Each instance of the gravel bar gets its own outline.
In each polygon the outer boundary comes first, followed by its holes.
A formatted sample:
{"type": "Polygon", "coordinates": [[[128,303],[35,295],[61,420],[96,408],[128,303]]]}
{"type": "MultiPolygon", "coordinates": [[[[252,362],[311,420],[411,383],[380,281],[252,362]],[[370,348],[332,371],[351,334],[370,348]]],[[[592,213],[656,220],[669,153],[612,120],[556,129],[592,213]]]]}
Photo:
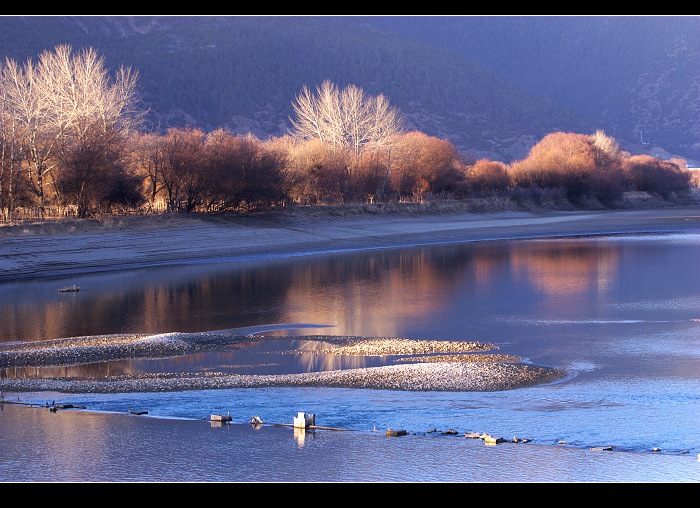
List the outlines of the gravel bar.
{"type": "MultiPolygon", "coordinates": [[[[369,356],[398,355],[407,364],[284,375],[235,375],[219,373],[165,373],[99,378],[48,378],[0,379],[0,389],[13,392],[32,391],[54,391],[66,393],[103,393],[158,392],[212,389],[299,386],[313,386],[380,389],[411,391],[493,391],[513,389],[556,380],[566,375],[562,370],[521,363],[521,359],[508,355],[483,354],[498,347],[487,343],[394,338],[331,336],[288,336],[294,340],[322,341],[326,346],[316,349],[314,353],[369,356]]],[[[152,335],[114,335],[91,337],[80,337],[28,343],[0,344],[0,368],[67,365],[136,358],[159,358],[216,350],[236,343],[266,340],[284,340],[282,336],[238,335],[229,331],[195,333],[171,333],[152,335]]]]}

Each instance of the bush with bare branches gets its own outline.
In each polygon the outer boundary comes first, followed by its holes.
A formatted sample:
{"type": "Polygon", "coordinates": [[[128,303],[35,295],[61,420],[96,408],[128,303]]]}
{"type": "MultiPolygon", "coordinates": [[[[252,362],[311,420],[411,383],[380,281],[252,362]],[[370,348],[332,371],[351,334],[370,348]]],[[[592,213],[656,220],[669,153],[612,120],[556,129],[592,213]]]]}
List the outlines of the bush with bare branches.
{"type": "Polygon", "coordinates": [[[691,175],[687,170],[670,161],[664,161],[649,155],[636,155],[623,160],[622,168],[632,190],[641,191],[660,195],[667,199],[678,193],[686,192],[690,189],[691,181],[691,175]]]}
{"type": "Polygon", "coordinates": [[[510,178],[507,165],[499,161],[492,161],[485,159],[480,159],[471,166],[467,168],[467,186],[473,196],[486,196],[499,194],[507,190],[510,186],[510,178]]]}

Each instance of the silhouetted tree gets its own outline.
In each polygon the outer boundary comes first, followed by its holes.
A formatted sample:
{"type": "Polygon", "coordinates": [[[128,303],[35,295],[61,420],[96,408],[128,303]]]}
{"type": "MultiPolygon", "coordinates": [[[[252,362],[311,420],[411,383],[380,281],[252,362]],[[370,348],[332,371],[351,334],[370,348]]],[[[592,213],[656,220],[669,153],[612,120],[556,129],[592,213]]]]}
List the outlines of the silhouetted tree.
{"type": "Polygon", "coordinates": [[[56,174],[54,181],[57,195],[65,202],[76,204],[78,217],[84,218],[95,214],[116,203],[110,200],[117,197],[114,187],[118,182],[122,187],[122,198],[133,199],[138,188],[126,190],[127,182],[135,182],[127,173],[127,169],[123,164],[123,138],[114,130],[104,130],[100,124],[92,124],[92,129],[81,132],[80,141],[64,147],[57,157],[60,162],[55,170],[56,174]]]}

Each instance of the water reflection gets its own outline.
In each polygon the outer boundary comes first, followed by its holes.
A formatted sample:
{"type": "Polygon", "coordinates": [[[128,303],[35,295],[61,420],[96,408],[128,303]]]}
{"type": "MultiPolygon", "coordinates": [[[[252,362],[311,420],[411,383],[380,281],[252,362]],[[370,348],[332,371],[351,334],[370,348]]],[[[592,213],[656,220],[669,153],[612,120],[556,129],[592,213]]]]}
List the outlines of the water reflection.
{"type": "Polygon", "coordinates": [[[329,342],[313,340],[293,340],[286,338],[277,341],[267,339],[261,342],[242,343],[226,347],[223,351],[190,354],[183,356],[153,359],[138,359],[100,362],[74,366],[18,367],[0,369],[0,379],[82,378],[98,378],[153,373],[226,374],[271,375],[303,373],[390,365],[396,362],[397,357],[391,356],[367,357],[321,353],[322,349],[333,347],[329,342]]]}
{"type": "MultiPolygon", "coordinates": [[[[303,428],[293,427],[293,435],[296,442],[299,448],[303,448],[304,445],[307,438],[307,430],[303,428]]],[[[313,431],[308,431],[309,437],[310,438],[316,437],[313,431]]]]}
{"type": "MultiPolygon", "coordinates": [[[[656,302],[661,298],[698,298],[669,285],[673,278],[667,271],[682,269],[682,277],[700,277],[697,261],[697,241],[676,242],[672,247],[661,240],[635,243],[602,239],[583,239],[479,242],[460,245],[405,248],[230,265],[222,264],[152,268],[0,285],[0,342],[49,340],[56,338],[127,333],[194,332],[235,328],[257,327],[277,323],[307,323],[309,327],[268,333],[283,335],[319,335],[318,325],[332,327],[321,332],[335,335],[392,336],[421,339],[472,340],[500,343],[525,339],[518,323],[613,323],[630,318],[648,320],[648,312],[617,303],[631,297],[656,302]],[[58,293],[57,288],[73,282],[82,288],[78,293],[58,293]],[[663,263],[666,274],[654,268],[663,263]]],[[[318,355],[311,350],[324,347],[322,342],[284,340],[238,344],[220,352],[150,360],[117,361],[71,367],[51,367],[0,371],[0,377],[98,377],[160,372],[205,372],[276,374],[385,365],[392,359],[318,355]]],[[[538,338],[538,348],[555,338],[538,338]]]]}
{"type": "Polygon", "coordinates": [[[527,280],[534,288],[536,292],[551,296],[577,294],[590,292],[599,294],[607,291],[618,273],[620,258],[620,249],[611,249],[609,245],[594,243],[539,241],[517,243],[511,250],[510,261],[514,274],[527,280]]]}
{"type": "Polygon", "coordinates": [[[17,367],[0,369],[0,379],[66,378],[80,378],[84,377],[97,378],[113,376],[133,375],[141,372],[130,360],[115,361],[96,363],[76,366],[60,367],[17,367]]]}
{"type": "Polygon", "coordinates": [[[445,294],[462,285],[471,272],[493,264],[492,245],[483,253],[479,247],[470,245],[460,248],[391,250],[371,253],[330,256],[326,259],[278,262],[265,266],[235,266],[220,265],[134,270],[116,274],[100,274],[70,278],[81,287],[80,293],[62,294],[55,290],[63,281],[42,281],[1,285],[0,341],[35,341],[57,338],[118,333],[156,333],[172,331],[196,331],[242,327],[282,322],[332,324],[339,335],[362,328],[369,335],[394,335],[405,318],[429,314],[440,308],[445,294]]]}

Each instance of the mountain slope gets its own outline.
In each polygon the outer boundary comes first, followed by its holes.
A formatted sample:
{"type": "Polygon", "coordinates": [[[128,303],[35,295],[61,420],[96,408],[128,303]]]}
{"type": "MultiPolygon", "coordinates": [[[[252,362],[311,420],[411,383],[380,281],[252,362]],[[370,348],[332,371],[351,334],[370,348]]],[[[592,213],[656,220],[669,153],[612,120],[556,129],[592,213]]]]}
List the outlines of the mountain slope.
{"type": "MultiPolygon", "coordinates": [[[[580,29],[575,34],[579,45],[545,44],[546,37],[533,40],[531,25],[544,29],[548,24],[533,18],[409,18],[270,16],[4,16],[0,18],[0,55],[23,61],[61,44],[70,44],[76,50],[90,46],[105,56],[107,68],[115,69],[122,65],[138,70],[152,130],[189,125],[207,130],[224,127],[236,132],[251,132],[261,137],[283,135],[290,126],[293,99],[304,85],[313,89],[327,78],[341,87],[353,83],[373,95],[382,93],[407,116],[408,127],[452,141],[464,154],[507,161],[524,157],[531,146],[549,132],[560,130],[589,133],[606,125],[606,132],[635,140],[634,121],[638,122],[645,135],[672,130],[665,142],[670,149],[691,149],[699,117],[683,115],[699,102],[692,88],[682,97],[676,84],[670,85],[673,93],[652,94],[650,90],[663,90],[670,78],[685,79],[687,66],[676,65],[675,73],[664,66],[644,66],[637,79],[602,92],[588,80],[588,104],[573,93],[555,93],[573,86],[564,72],[555,82],[553,64],[565,69],[564,62],[576,57],[573,49],[587,46],[580,29]],[[617,125],[608,119],[622,117],[619,108],[627,115],[617,125]],[[491,23],[499,29],[486,36],[491,23]],[[457,37],[465,32],[471,34],[471,39],[457,37]]],[[[584,54],[577,60],[585,71],[594,55],[584,54]]],[[[578,84],[582,79],[580,73],[568,77],[578,84]]],[[[557,24],[559,30],[572,30],[570,24],[557,24]]]]}
{"type": "Polygon", "coordinates": [[[396,34],[453,51],[468,61],[472,61],[518,84],[531,93],[567,106],[580,114],[586,114],[610,134],[634,142],[652,143],[695,156],[700,156],[700,16],[443,16],[419,17],[372,17],[372,23],[396,34]]]}

